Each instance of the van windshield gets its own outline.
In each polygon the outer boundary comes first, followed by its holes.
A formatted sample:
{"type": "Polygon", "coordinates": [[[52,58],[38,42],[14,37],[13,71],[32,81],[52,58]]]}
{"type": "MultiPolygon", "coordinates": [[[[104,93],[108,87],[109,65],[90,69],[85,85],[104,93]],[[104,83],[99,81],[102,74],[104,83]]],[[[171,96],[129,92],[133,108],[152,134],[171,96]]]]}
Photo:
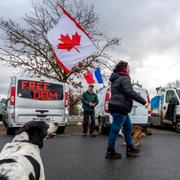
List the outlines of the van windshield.
{"type": "Polygon", "coordinates": [[[63,85],[38,81],[20,80],[18,80],[18,85],[17,96],[23,98],[38,100],[50,100],[48,101],[55,100],[62,100],[63,98],[63,85]]]}

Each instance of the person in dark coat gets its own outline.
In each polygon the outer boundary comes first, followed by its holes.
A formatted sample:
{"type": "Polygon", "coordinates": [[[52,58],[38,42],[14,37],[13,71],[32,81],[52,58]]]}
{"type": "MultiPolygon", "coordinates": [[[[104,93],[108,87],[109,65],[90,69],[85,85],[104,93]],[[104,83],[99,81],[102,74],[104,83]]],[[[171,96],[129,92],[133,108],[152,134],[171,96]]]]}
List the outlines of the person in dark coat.
{"type": "Polygon", "coordinates": [[[119,131],[123,126],[124,130],[124,134],[126,143],[126,157],[138,155],[139,151],[139,150],[134,148],[132,144],[131,132],[132,126],[128,113],[130,113],[133,105],[133,100],[134,100],[145,106],[146,109],[148,107],[148,103],[139,95],[134,91],[132,86],[130,77],[129,75],[130,71],[128,63],[124,61],[120,61],[116,66],[110,78],[111,86],[111,97],[109,103],[109,111],[111,114],[113,118],[113,122],[111,128],[111,129],[108,140],[108,146],[106,156],[107,159],[121,159],[122,155],[121,154],[116,152],[115,149],[115,144],[119,131]]]}
{"type": "Polygon", "coordinates": [[[99,102],[98,99],[97,95],[95,94],[93,90],[94,86],[93,85],[89,85],[88,88],[88,90],[82,94],[82,99],[81,99],[83,106],[84,111],[83,126],[83,136],[86,136],[87,134],[89,121],[90,119],[90,131],[89,129],[90,136],[95,137],[94,131],[95,129],[95,113],[94,109],[95,107],[98,103],[99,102]]]}

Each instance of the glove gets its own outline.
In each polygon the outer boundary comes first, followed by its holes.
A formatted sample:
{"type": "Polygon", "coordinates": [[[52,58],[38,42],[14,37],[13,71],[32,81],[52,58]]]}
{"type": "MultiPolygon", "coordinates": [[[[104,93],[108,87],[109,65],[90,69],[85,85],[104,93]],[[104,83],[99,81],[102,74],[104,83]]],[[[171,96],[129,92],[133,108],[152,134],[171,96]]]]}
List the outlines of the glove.
{"type": "Polygon", "coordinates": [[[147,109],[149,106],[149,104],[147,103],[143,106],[147,109]]]}

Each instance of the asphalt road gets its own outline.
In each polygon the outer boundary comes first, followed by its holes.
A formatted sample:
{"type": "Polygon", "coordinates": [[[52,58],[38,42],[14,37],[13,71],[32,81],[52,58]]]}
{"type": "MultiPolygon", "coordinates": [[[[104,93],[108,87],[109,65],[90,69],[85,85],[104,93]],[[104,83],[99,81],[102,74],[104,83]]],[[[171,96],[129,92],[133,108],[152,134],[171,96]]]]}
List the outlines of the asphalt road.
{"type": "MultiPolygon", "coordinates": [[[[151,136],[144,137],[143,140],[139,157],[133,158],[125,158],[125,147],[121,145],[123,141],[122,138],[118,138],[117,149],[119,151],[123,153],[123,159],[119,160],[107,160],[104,158],[106,149],[107,137],[105,136],[97,136],[96,138],[86,137],[81,137],[80,133],[76,132],[71,133],[69,129],[65,135],[59,135],[54,139],[45,141],[45,145],[41,152],[42,158],[44,163],[46,178],[46,180],[119,180],[175,180],[180,179],[180,134],[171,131],[165,130],[153,130],[154,134],[151,136]]],[[[11,141],[12,137],[9,137],[5,135],[0,135],[0,148],[2,148],[7,141],[11,141]]]]}

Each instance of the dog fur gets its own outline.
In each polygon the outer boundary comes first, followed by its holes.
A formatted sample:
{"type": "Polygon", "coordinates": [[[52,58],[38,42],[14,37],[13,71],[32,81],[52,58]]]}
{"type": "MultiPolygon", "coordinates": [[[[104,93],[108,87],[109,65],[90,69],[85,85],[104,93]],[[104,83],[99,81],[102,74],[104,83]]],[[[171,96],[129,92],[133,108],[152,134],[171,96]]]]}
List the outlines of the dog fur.
{"type": "Polygon", "coordinates": [[[141,142],[141,138],[144,134],[145,137],[146,133],[146,129],[140,126],[134,126],[132,132],[132,136],[135,142],[134,145],[135,147],[139,147],[141,142]]]}
{"type": "Polygon", "coordinates": [[[46,122],[42,121],[32,121],[27,123],[21,128],[17,131],[17,135],[14,138],[11,143],[7,143],[2,150],[0,154],[0,180],[45,180],[44,169],[42,161],[40,155],[40,149],[43,148],[43,142],[45,138],[48,138],[52,136],[56,131],[58,127],[58,124],[53,122],[48,124],[46,122]]]}
{"type": "MultiPolygon", "coordinates": [[[[153,134],[149,132],[147,134],[147,129],[140,126],[135,125],[137,126],[133,126],[132,131],[132,137],[134,141],[134,147],[139,147],[141,143],[141,137],[144,136],[153,134]]],[[[124,137],[123,128],[122,128],[119,133],[120,136],[124,137]]]]}

